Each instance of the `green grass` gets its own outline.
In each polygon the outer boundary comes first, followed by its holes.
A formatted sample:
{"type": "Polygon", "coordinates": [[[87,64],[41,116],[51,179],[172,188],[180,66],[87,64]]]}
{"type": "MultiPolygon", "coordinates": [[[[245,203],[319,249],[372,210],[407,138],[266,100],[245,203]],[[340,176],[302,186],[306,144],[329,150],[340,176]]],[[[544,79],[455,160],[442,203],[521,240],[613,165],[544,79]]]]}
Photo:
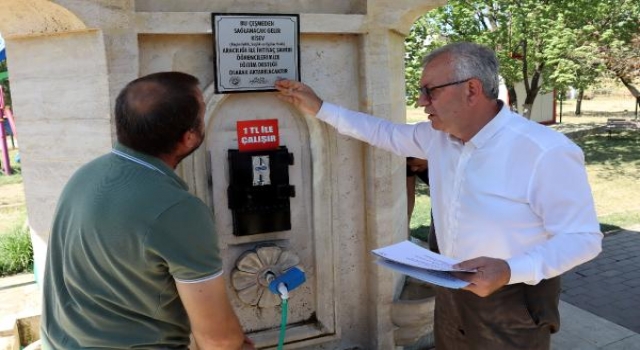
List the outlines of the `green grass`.
{"type": "Polygon", "coordinates": [[[600,224],[602,232],[608,233],[616,231],[620,229],[625,228],[636,226],[640,224],[640,211],[625,211],[602,216],[599,217],[600,224]]]}
{"type": "Polygon", "coordinates": [[[23,272],[32,271],[33,265],[33,252],[28,229],[24,224],[13,226],[8,233],[0,234],[0,277],[19,273],[23,272]]]}
{"type": "Polygon", "coordinates": [[[14,227],[18,225],[23,225],[26,221],[27,216],[26,211],[26,206],[23,204],[12,206],[0,206],[0,235],[6,234],[13,230],[14,227]]]}
{"type": "MultiPolygon", "coordinates": [[[[10,148],[9,153],[10,163],[12,170],[12,175],[5,175],[4,171],[0,170],[0,186],[8,184],[22,183],[21,166],[19,163],[15,162],[15,157],[18,152],[18,148],[12,149],[11,148],[10,140],[7,140],[8,146],[10,148]]],[[[0,167],[0,169],[4,169],[4,167],[0,167]]],[[[2,162],[0,159],[0,163],[2,162]]]]}
{"type": "MultiPolygon", "coordinates": [[[[0,232],[0,277],[19,273],[32,271],[33,265],[33,255],[31,241],[28,229],[25,224],[27,215],[25,206],[22,198],[20,203],[12,203],[13,197],[5,197],[0,199],[0,232]]],[[[3,185],[21,184],[23,181],[20,164],[15,162],[15,157],[19,149],[9,149],[10,163],[13,171],[12,175],[6,175],[0,170],[0,195],[3,195],[2,188],[3,185]]],[[[10,140],[8,140],[9,147],[11,148],[10,140]]]]}
{"type": "Polygon", "coordinates": [[[585,155],[585,161],[597,211],[601,225],[605,225],[605,233],[615,227],[624,228],[640,225],[640,174],[640,131],[623,131],[613,133],[610,138],[607,132],[603,132],[586,136],[574,141],[582,148],[585,155]]]}
{"type": "Polygon", "coordinates": [[[429,230],[431,223],[430,210],[431,212],[431,203],[426,184],[421,181],[422,180],[416,179],[416,195],[413,213],[410,223],[410,235],[421,240],[427,241],[429,230]]]}

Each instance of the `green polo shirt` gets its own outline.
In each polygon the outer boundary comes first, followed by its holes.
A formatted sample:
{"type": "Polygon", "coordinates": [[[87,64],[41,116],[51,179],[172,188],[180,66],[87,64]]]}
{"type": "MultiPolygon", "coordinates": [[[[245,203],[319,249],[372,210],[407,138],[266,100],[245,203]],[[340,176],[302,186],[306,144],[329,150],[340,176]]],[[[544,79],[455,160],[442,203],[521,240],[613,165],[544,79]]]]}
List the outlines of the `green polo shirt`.
{"type": "Polygon", "coordinates": [[[74,174],[63,190],[57,207],[49,243],[43,289],[42,337],[45,348],[66,350],[92,348],[125,349],[187,349],[189,342],[190,327],[187,315],[176,289],[175,282],[197,282],[220,276],[222,270],[212,212],[200,199],[189,193],[187,185],[162,160],[132,150],[117,144],[112,153],[103,156],[85,165],[74,174]]]}

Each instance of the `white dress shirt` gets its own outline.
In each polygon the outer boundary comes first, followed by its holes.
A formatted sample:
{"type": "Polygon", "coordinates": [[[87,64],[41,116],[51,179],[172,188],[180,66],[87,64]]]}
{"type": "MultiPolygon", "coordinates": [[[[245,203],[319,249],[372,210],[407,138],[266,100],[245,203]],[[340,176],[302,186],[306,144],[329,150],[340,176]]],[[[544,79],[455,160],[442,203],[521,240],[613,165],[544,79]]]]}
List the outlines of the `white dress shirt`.
{"type": "Polygon", "coordinates": [[[428,159],[431,198],[439,250],[444,255],[461,260],[484,256],[506,260],[511,270],[510,284],[522,282],[532,284],[557,276],[597,256],[601,250],[602,238],[584,165],[584,157],[581,149],[562,134],[512,112],[504,104],[499,113],[468,142],[464,143],[449,134],[433,129],[430,122],[411,124],[397,124],[362,113],[352,111],[325,102],[316,117],[333,126],[340,132],[404,157],[409,156],[428,159]]]}

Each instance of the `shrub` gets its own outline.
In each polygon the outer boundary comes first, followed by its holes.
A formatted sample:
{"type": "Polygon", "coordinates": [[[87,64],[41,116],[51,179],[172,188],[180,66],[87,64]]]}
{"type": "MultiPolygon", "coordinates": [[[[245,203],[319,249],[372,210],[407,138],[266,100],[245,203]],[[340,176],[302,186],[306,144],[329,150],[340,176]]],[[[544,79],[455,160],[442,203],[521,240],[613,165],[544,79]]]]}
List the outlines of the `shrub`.
{"type": "Polygon", "coordinates": [[[25,272],[31,272],[33,264],[33,251],[29,234],[28,228],[23,225],[19,225],[14,227],[4,234],[0,235],[0,276],[5,276],[25,272]]]}

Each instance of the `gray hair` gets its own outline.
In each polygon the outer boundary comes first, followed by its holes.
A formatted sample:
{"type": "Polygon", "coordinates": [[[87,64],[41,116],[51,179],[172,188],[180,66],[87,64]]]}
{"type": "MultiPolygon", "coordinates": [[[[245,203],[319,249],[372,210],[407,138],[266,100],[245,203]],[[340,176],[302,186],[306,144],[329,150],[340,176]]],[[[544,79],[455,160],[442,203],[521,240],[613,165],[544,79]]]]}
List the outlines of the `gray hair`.
{"type": "Polygon", "coordinates": [[[479,80],[482,84],[485,96],[492,99],[497,99],[499,91],[499,74],[498,76],[499,64],[495,52],[491,49],[485,46],[469,42],[459,42],[446,45],[435,50],[429,53],[422,61],[424,67],[437,57],[445,54],[449,55],[453,63],[454,71],[453,79],[460,80],[475,78],[479,80]]]}

